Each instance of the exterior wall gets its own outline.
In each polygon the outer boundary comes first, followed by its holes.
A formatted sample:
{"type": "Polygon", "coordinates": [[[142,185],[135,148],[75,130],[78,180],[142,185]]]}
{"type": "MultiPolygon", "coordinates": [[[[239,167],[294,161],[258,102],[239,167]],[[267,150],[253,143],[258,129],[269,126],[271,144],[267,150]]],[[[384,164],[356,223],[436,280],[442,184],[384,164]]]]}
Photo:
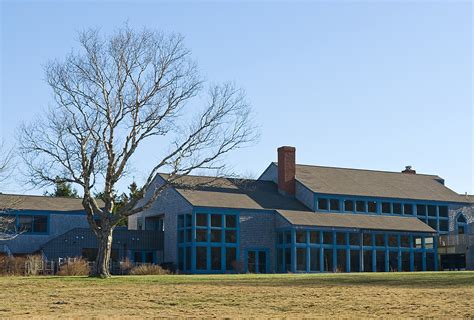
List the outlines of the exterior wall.
{"type": "Polygon", "coordinates": [[[240,260],[246,268],[247,251],[250,249],[264,249],[267,253],[267,269],[269,273],[273,273],[275,265],[275,241],[276,237],[275,228],[276,213],[272,211],[252,212],[240,211],[240,260]]]}
{"type": "Polygon", "coordinates": [[[296,189],[295,198],[312,210],[315,211],[315,203],[314,199],[315,199],[314,193],[304,186],[304,185],[297,181],[296,184],[296,189]]]}
{"type": "Polygon", "coordinates": [[[273,163],[271,163],[267,168],[261,175],[258,179],[259,180],[267,181],[271,181],[275,183],[276,184],[278,184],[278,167],[273,163]]]}
{"type": "MultiPolygon", "coordinates": [[[[168,188],[162,192],[162,193],[149,209],[129,217],[128,220],[130,230],[138,229],[140,219],[145,227],[145,218],[160,215],[164,215],[164,262],[177,263],[177,217],[179,214],[190,213],[192,212],[192,207],[177,191],[172,188],[168,188]]],[[[164,182],[159,176],[156,184],[160,185],[164,182]]],[[[146,201],[151,195],[150,193],[145,196],[144,201],[146,201]]]]}
{"type": "Polygon", "coordinates": [[[56,237],[65,233],[74,228],[88,228],[89,226],[87,220],[86,214],[82,212],[50,212],[26,210],[18,212],[12,211],[8,213],[11,214],[27,215],[44,214],[48,216],[48,232],[45,234],[29,234],[27,233],[21,234],[14,239],[2,243],[7,245],[10,250],[13,254],[32,253],[39,250],[44,244],[56,237]]]}

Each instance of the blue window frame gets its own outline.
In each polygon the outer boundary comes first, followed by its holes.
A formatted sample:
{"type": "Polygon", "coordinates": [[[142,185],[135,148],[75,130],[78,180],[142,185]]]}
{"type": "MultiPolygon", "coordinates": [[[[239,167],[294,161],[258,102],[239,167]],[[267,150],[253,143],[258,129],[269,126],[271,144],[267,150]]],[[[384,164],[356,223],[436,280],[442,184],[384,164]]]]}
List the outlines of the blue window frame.
{"type": "Polygon", "coordinates": [[[178,269],[185,272],[194,273],[216,273],[235,272],[239,255],[239,216],[238,212],[222,209],[220,210],[210,209],[197,209],[191,214],[178,215],[178,269]]]}
{"type": "Polygon", "coordinates": [[[23,234],[38,235],[45,235],[49,234],[49,224],[50,218],[48,214],[38,214],[8,213],[10,214],[2,215],[12,219],[12,221],[8,227],[11,232],[19,232],[23,234]]]}

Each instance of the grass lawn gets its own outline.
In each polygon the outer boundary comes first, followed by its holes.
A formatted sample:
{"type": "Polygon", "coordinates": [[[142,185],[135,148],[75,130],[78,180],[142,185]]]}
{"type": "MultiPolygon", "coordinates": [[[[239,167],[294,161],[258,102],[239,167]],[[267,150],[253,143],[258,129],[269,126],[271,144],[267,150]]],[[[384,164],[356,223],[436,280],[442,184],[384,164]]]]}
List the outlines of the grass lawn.
{"type": "Polygon", "coordinates": [[[144,276],[123,276],[105,280],[82,277],[0,277],[0,318],[16,316],[25,317],[121,317],[176,317],[180,316],[199,317],[331,317],[421,317],[474,318],[474,272],[441,272],[437,273],[385,273],[329,274],[241,275],[222,275],[198,276],[194,275],[144,276]]]}

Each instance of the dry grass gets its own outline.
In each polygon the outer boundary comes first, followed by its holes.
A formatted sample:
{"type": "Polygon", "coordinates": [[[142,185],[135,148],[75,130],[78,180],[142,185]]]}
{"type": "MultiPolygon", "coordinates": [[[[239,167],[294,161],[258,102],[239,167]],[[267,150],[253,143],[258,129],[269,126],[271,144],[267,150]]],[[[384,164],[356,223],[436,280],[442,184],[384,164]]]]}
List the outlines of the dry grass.
{"type": "Polygon", "coordinates": [[[149,265],[142,265],[134,267],[130,270],[130,275],[165,275],[170,273],[168,270],[164,269],[160,266],[158,265],[151,264],[149,265]]]}
{"type": "Polygon", "coordinates": [[[0,277],[0,317],[66,317],[70,318],[111,317],[141,318],[146,317],[290,317],[294,318],[309,317],[400,317],[473,318],[474,272],[432,273],[341,274],[299,275],[231,275],[199,276],[172,275],[156,276],[125,276],[104,280],[82,277],[0,277]]]}

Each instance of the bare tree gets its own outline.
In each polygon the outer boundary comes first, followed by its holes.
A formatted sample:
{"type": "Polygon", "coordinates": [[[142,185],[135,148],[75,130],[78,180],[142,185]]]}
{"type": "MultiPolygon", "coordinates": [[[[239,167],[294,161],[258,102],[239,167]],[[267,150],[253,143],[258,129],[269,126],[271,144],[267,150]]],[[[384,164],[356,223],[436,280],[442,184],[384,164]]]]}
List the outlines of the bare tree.
{"type": "Polygon", "coordinates": [[[147,209],[167,186],[181,176],[186,175],[197,169],[221,172],[226,168],[222,157],[229,152],[252,143],[258,134],[251,120],[251,111],[243,91],[229,84],[211,86],[208,91],[180,35],[169,35],[145,29],[137,32],[126,25],[109,37],[101,37],[97,30],[87,30],[79,34],[80,51],[69,54],[64,61],[53,61],[46,66],[46,79],[53,91],[56,105],[34,122],[21,127],[19,136],[20,153],[28,168],[28,174],[32,184],[39,186],[51,185],[60,181],[79,185],[83,192],[83,205],[87,213],[88,221],[99,242],[99,248],[93,274],[102,277],[108,277],[113,230],[117,223],[125,217],[147,209]],[[115,210],[114,186],[125,176],[133,157],[146,140],[152,140],[157,159],[142,188],[147,191],[146,198],[135,198],[122,208],[115,210]],[[159,170],[168,172],[165,183],[159,186],[154,182],[159,170]],[[93,195],[94,190],[102,193],[103,205],[99,205],[93,195]],[[93,217],[98,216],[101,221],[100,226],[93,217]]]}

